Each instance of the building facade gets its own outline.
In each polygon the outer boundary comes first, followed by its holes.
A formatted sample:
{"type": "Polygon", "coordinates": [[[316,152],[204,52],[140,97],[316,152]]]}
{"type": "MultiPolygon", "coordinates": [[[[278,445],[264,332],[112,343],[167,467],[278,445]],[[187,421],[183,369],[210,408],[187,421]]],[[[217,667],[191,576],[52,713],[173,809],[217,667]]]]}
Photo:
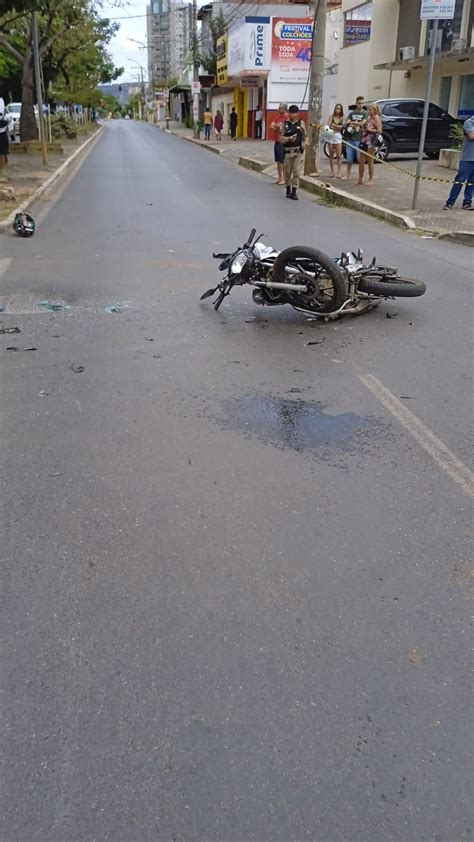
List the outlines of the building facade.
{"type": "Polygon", "coordinates": [[[147,8],[147,38],[148,60],[148,75],[149,81],[155,84],[164,83],[173,78],[178,78],[185,66],[186,60],[192,45],[192,5],[188,3],[171,2],[173,0],[154,0],[147,8]]]}
{"type": "MultiPolygon", "coordinates": [[[[338,97],[345,106],[351,105],[359,94],[370,100],[397,97],[414,97],[424,99],[431,46],[433,41],[433,22],[420,19],[421,0],[370,0],[362,3],[355,0],[342,0],[343,24],[342,47],[339,54],[338,97]]],[[[453,116],[462,118],[474,112],[474,53],[473,22],[474,0],[456,0],[454,18],[449,21],[439,21],[431,101],[439,105],[453,116]]]]}

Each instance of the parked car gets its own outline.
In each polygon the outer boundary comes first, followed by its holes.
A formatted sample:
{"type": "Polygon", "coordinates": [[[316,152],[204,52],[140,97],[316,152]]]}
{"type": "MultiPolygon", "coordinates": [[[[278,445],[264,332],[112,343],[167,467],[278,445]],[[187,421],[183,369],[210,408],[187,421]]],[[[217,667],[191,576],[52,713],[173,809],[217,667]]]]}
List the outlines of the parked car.
{"type": "MultiPolygon", "coordinates": [[[[20,132],[20,123],[21,109],[22,105],[21,102],[14,102],[6,105],[6,111],[12,115],[13,119],[11,131],[11,139],[14,141],[20,132]]],[[[36,119],[38,123],[38,109],[36,105],[34,107],[36,119]]]]}
{"type": "MultiPolygon", "coordinates": [[[[378,153],[378,157],[386,160],[391,153],[403,152],[414,153],[418,152],[424,106],[424,99],[393,99],[376,100],[380,109],[382,118],[382,131],[384,142],[378,153]]],[[[436,104],[430,102],[424,152],[430,158],[438,158],[440,150],[453,145],[450,136],[453,125],[459,122],[436,104]]]]}

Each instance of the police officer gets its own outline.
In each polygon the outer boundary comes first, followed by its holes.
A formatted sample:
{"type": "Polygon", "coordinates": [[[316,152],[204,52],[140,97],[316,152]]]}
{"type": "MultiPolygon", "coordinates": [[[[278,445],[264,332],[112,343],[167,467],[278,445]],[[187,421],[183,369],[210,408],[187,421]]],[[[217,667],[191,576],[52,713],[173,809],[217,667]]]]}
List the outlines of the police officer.
{"type": "Polygon", "coordinates": [[[298,200],[297,191],[299,184],[302,157],[306,143],[306,131],[304,122],[299,117],[299,109],[297,105],[291,105],[288,110],[289,114],[289,119],[282,124],[280,134],[281,142],[285,151],[285,164],[284,168],[285,172],[286,198],[298,200]]]}

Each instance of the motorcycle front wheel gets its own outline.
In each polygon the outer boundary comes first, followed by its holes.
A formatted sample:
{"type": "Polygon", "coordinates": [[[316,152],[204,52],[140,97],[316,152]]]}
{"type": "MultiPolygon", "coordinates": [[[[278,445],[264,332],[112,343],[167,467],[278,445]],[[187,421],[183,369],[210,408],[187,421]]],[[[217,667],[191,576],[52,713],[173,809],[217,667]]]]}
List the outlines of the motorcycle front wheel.
{"type": "Polygon", "coordinates": [[[322,252],[311,247],[303,246],[294,246],[280,252],[276,259],[273,268],[273,278],[276,282],[287,283],[308,284],[308,293],[295,293],[287,292],[288,299],[293,306],[319,314],[335,312],[342,306],[347,296],[346,280],[341,270],[333,260],[322,252]]]}

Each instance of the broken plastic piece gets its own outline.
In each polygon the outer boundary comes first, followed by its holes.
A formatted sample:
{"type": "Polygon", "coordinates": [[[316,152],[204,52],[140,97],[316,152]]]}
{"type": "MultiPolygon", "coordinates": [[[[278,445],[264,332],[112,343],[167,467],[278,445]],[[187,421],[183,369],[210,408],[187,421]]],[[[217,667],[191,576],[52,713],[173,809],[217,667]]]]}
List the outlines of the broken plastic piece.
{"type": "Polygon", "coordinates": [[[5,327],[7,328],[1,327],[0,330],[0,334],[4,335],[5,334],[17,334],[21,333],[20,328],[15,326],[16,327],[5,327]]]}
{"type": "Polygon", "coordinates": [[[115,304],[111,305],[109,305],[104,308],[106,313],[121,313],[122,311],[119,305],[115,304]]]}

